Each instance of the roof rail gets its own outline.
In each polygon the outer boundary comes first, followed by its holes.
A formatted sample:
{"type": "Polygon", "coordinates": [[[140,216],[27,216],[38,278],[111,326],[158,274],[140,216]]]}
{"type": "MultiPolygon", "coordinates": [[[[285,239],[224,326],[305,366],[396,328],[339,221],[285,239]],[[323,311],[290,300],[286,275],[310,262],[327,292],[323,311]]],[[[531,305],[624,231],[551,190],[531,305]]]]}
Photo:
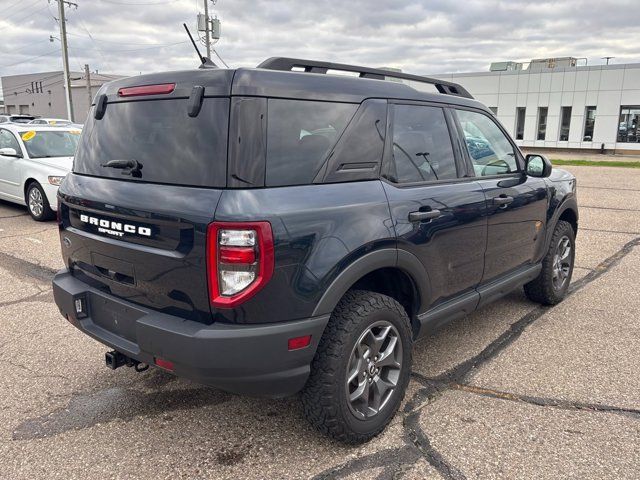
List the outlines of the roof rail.
{"type": "Polygon", "coordinates": [[[271,70],[291,71],[295,68],[304,69],[304,72],[326,74],[328,70],[334,70],[358,73],[360,78],[364,78],[380,80],[386,80],[387,77],[409,80],[434,85],[438,92],[442,94],[452,95],[469,98],[473,98],[471,94],[462,86],[455,83],[423,76],[408,74],[391,70],[381,69],[328,62],[282,57],[271,57],[261,63],[256,67],[271,70]]]}

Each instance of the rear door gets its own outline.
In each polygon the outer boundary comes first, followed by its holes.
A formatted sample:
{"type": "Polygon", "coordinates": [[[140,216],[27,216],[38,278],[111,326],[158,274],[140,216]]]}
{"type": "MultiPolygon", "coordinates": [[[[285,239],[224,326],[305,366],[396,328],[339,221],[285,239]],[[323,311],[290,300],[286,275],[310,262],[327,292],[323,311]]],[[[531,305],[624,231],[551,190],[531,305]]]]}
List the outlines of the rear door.
{"type": "Polygon", "coordinates": [[[110,94],[101,119],[93,107],[81,138],[72,172],[60,188],[61,205],[61,234],[63,255],[71,272],[84,281],[116,296],[159,311],[207,323],[212,321],[207,288],[206,261],[206,233],[226,181],[226,170],[229,97],[203,97],[199,111],[194,115],[193,102],[188,98],[192,89],[178,85],[172,93],[121,98],[119,94],[110,94]],[[129,167],[122,168],[122,162],[132,162],[129,167]]]}
{"type": "MultiPolygon", "coordinates": [[[[459,145],[452,140],[449,127],[452,123],[442,106],[423,104],[395,104],[390,107],[390,140],[385,159],[386,163],[384,188],[388,198],[394,225],[398,240],[398,248],[412,253],[422,264],[428,275],[431,287],[431,306],[435,306],[458,294],[469,292],[473,298],[473,289],[481,281],[486,241],[486,219],[484,215],[485,201],[482,189],[474,179],[465,178],[466,171],[460,156],[459,145]]],[[[423,311],[429,306],[423,305],[423,311]]]]}
{"type": "Polygon", "coordinates": [[[541,178],[528,177],[524,172],[524,164],[519,151],[489,113],[478,110],[456,108],[453,112],[465,143],[467,159],[486,195],[488,218],[488,231],[484,273],[482,282],[485,283],[533,262],[543,248],[548,200],[548,193],[545,181],[541,178]]]}

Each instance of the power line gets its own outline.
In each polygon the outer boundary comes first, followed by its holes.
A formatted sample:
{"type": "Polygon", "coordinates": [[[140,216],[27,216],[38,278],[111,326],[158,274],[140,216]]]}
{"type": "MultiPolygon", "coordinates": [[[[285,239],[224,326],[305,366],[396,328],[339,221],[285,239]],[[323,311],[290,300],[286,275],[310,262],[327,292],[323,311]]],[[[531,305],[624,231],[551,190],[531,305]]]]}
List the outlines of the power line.
{"type": "Polygon", "coordinates": [[[15,15],[24,11],[30,8],[37,3],[39,3],[40,0],[35,0],[35,1],[14,12],[3,18],[4,22],[8,20],[15,15]]]}
{"type": "Polygon", "coordinates": [[[120,53],[131,52],[142,51],[160,48],[164,48],[179,45],[184,44],[189,42],[189,40],[185,41],[177,42],[173,43],[164,45],[156,45],[144,48],[131,49],[119,50],[110,50],[110,52],[115,53],[120,53]]]}
{"type": "MultiPolygon", "coordinates": [[[[147,46],[151,47],[153,46],[158,47],[169,46],[177,43],[162,44],[154,43],[148,43],[126,42],[120,42],[116,41],[97,38],[90,34],[89,35],[85,35],[73,32],[67,32],[68,35],[94,39],[92,40],[99,43],[110,43],[127,46],[128,45],[132,45],[147,46]]],[[[87,27],[81,27],[88,33],[89,33],[87,27]]]]}
{"type": "Polygon", "coordinates": [[[23,83],[11,85],[12,88],[17,89],[23,88],[28,86],[33,82],[46,82],[46,80],[56,77],[60,76],[60,72],[56,72],[55,74],[50,75],[46,77],[38,78],[31,80],[23,82],[23,83]]]}
{"type": "Polygon", "coordinates": [[[225,66],[227,68],[229,68],[228,64],[225,62],[216,50],[217,49],[212,48],[212,50],[220,60],[225,66]]]}
{"type": "Polygon", "coordinates": [[[20,24],[29,18],[37,14],[38,14],[46,9],[48,9],[48,5],[34,11],[23,17],[18,19],[15,19],[11,22],[15,24],[20,24]]]}
{"type": "Polygon", "coordinates": [[[164,5],[175,2],[177,0],[167,0],[159,2],[127,2],[112,0],[102,0],[103,2],[118,5],[141,6],[145,6],[164,5]]]}
{"type": "Polygon", "coordinates": [[[0,12],[1,13],[3,14],[9,10],[10,10],[15,6],[21,3],[22,0],[19,0],[17,1],[1,11],[0,12]]]}
{"type": "Polygon", "coordinates": [[[24,63],[49,55],[53,53],[56,53],[61,51],[61,49],[56,49],[33,57],[31,57],[25,60],[17,62],[10,64],[0,65],[0,68],[4,68],[24,63]]]}
{"type": "Polygon", "coordinates": [[[32,48],[32,46],[38,44],[50,41],[45,39],[46,40],[39,40],[32,43],[19,48],[12,49],[6,50],[0,50],[0,53],[7,54],[11,55],[24,50],[32,48]]]}

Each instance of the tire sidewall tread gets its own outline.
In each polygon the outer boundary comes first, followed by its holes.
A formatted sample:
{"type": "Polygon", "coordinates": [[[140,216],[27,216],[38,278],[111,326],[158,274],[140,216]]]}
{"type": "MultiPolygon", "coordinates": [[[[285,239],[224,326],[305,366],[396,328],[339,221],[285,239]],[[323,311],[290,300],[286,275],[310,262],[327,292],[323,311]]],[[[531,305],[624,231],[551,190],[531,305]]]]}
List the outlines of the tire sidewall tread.
{"type": "Polygon", "coordinates": [[[335,309],[326,328],[311,366],[311,374],[302,394],[302,402],[305,415],[312,425],[322,432],[342,442],[352,444],[362,443],[369,440],[381,432],[389,423],[401,404],[410,377],[412,339],[409,319],[403,307],[393,298],[378,293],[361,290],[354,290],[346,293],[335,309]],[[350,410],[345,393],[345,382],[346,370],[353,346],[361,334],[368,326],[381,319],[391,322],[398,331],[402,343],[403,355],[403,362],[399,380],[391,399],[380,414],[366,420],[357,419],[350,410]]]}
{"type": "Polygon", "coordinates": [[[542,269],[538,277],[524,286],[525,292],[528,298],[536,302],[546,305],[553,305],[557,304],[564,299],[568,290],[571,280],[575,262],[575,233],[571,224],[567,221],[559,220],[556,225],[546,254],[542,261],[542,269]],[[571,265],[567,281],[561,290],[556,290],[553,286],[552,280],[553,270],[553,261],[557,248],[559,240],[566,235],[570,239],[571,247],[571,265]]]}

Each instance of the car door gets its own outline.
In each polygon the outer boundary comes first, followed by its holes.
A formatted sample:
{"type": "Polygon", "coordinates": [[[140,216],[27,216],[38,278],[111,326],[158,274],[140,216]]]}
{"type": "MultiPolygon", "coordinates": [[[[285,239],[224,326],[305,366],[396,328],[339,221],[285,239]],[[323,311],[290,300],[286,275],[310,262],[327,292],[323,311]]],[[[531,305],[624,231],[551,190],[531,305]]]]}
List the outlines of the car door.
{"type": "Polygon", "coordinates": [[[484,272],[482,283],[486,283],[532,263],[543,249],[547,207],[549,202],[547,186],[543,179],[526,176],[524,169],[524,161],[518,149],[488,112],[471,109],[456,108],[453,110],[458,126],[460,135],[464,140],[468,165],[482,187],[486,196],[488,219],[488,230],[484,272]]]}
{"type": "MultiPolygon", "coordinates": [[[[8,198],[23,198],[21,184],[21,170],[20,172],[22,158],[11,157],[0,155],[0,192],[8,198]]],[[[19,143],[13,133],[7,129],[0,128],[0,148],[14,148],[18,154],[22,153],[19,143]]]]}
{"type": "MultiPolygon", "coordinates": [[[[389,107],[389,131],[382,175],[397,238],[399,256],[404,251],[414,255],[425,269],[430,283],[429,305],[422,305],[421,311],[431,310],[457,296],[468,292],[467,314],[477,303],[477,294],[474,289],[482,277],[486,236],[485,198],[481,186],[472,178],[464,178],[465,171],[459,145],[453,141],[450,133],[451,119],[442,106],[425,104],[409,104],[395,103],[389,107]]],[[[448,315],[439,315],[438,322],[448,315]]]]}

